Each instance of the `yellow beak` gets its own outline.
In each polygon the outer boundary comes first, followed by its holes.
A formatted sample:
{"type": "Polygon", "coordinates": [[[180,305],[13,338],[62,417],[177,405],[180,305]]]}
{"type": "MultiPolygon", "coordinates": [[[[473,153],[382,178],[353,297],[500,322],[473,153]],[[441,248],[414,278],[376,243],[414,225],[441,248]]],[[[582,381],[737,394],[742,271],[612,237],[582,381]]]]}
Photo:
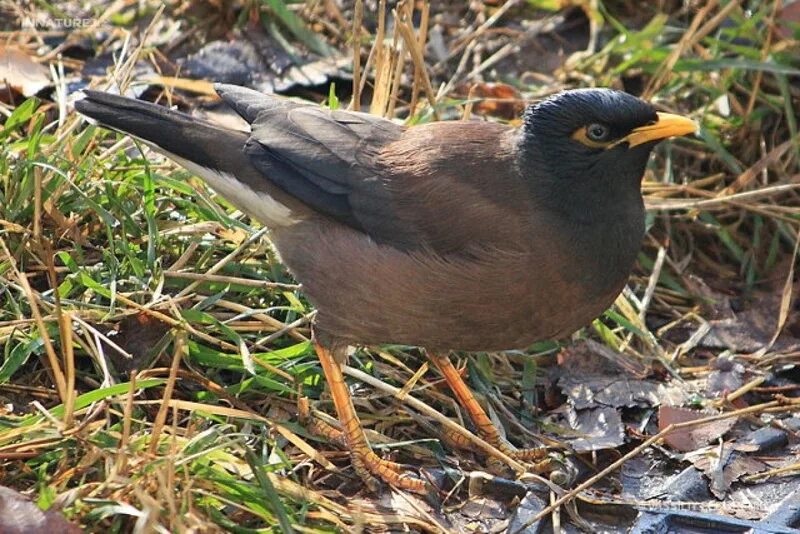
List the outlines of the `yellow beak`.
{"type": "Polygon", "coordinates": [[[658,119],[655,123],[634,129],[630,134],[620,141],[627,141],[630,148],[649,142],[664,139],[669,137],[687,135],[695,132],[698,128],[696,123],[692,120],[678,115],[658,112],[657,115],[658,119]]]}

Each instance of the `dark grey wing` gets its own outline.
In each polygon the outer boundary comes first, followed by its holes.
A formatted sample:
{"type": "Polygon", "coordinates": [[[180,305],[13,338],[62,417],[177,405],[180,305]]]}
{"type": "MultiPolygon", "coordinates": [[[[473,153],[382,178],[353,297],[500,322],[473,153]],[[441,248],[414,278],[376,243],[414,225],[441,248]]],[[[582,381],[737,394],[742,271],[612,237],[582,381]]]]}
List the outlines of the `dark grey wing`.
{"type": "Polygon", "coordinates": [[[414,231],[407,223],[393,216],[393,197],[377,161],[381,148],[400,139],[406,128],[388,120],[366,114],[342,111],[333,111],[314,106],[290,104],[286,106],[274,106],[260,111],[251,125],[251,136],[245,147],[245,152],[255,167],[277,185],[315,210],[367,233],[377,240],[401,246],[410,246],[414,240],[414,231]]]}

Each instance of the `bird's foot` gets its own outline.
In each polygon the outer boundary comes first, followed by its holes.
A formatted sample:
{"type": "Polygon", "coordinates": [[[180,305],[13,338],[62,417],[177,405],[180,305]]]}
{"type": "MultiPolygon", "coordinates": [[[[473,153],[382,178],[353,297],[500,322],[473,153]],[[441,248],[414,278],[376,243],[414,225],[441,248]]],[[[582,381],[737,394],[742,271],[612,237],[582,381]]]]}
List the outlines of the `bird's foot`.
{"type": "MultiPolygon", "coordinates": [[[[569,485],[574,478],[575,469],[565,459],[562,455],[545,447],[521,449],[516,449],[503,439],[493,425],[484,425],[478,428],[477,433],[482,439],[510,458],[526,465],[530,473],[547,476],[553,482],[560,485],[569,485]]],[[[476,451],[475,445],[466,437],[462,434],[445,430],[442,436],[445,442],[456,448],[467,450],[476,451]]],[[[487,468],[496,475],[508,477],[511,473],[511,468],[499,459],[491,457],[487,461],[487,468]]]]}
{"type": "Polygon", "coordinates": [[[520,449],[514,449],[506,442],[497,436],[498,443],[493,443],[498,449],[511,458],[528,466],[528,472],[540,475],[546,475],[552,482],[561,486],[570,486],[577,475],[577,471],[568,459],[558,452],[544,447],[520,449]]]}
{"type": "Polygon", "coordinates": [[[301,397],[298,401],[298,413],[300,422],[312,433],[338,445],[350,452],[351,462],[355,472],[371,492],[378,493],[380,489],[380,481],[400,489],[426,495],[430,493],[431,488],[427,482],[417,477],[407,466],[381,458],[367,445],[363,444],[360,439],[352,445],[348,444],[347,435],[343,431],[324,421],[311,415],[307,397],[301,397]]]}
{"type": "Polygon", "coordinates": [[[371,491],[377,493],[380,488],[379,480],[393,487],[415,493],[427,495],[431,492],[431,488],[427,482],[417,477],[407,466],[380,458],[374,451],[367,447],[352,448],[350,454],[353,467],[356,473],[364,482],[371,491]]]}
{"type": "MultiPolygon", "coordinates": [[[[516,450],[503,438],[491,419],[478,401],[446,354],[428,352],[428,356],[442,374],[449,386],[477,429],[477,434],[485,441],[507,456],[521,463],[530,464],[530,471],[537,474],[549,474],[552,481],[571,481],[574,477],[567,473],[573,469],[561,469],[566,462],[558,460],[552,452],[545,448],[539,448],[516,450]]],[[[446,441],[460,448],[475,449],[474,444],[464,436],[453,433],[449,433],[444,436],[446,441]]],[[[488,466],[494,470],[498,468],[506,473],[511,466],[507,466],[498,459],[490,457],[488,466]]]]}
{"type": "Polygon", "coordinates": [[[337,428],[325,421],[311,415],[309,401],[307,397],[299,397],[297,401],[298,419],[299,423],[309,431],[313,435],[320,437],[341,447],[346,449],[346,442],[343,431],[337,428]]]}
{"type": "Polygon", "coordinates": [[[536,448],[532,449],[524,449],[513,451],[512,458],[530,466],[529,472],[539,475],[546,475],[551,482],[563,487],[569,487],[574,483],[577,477],[577,469],[571,459],[556,451],[552,451],[542,448],[536,448]]]}

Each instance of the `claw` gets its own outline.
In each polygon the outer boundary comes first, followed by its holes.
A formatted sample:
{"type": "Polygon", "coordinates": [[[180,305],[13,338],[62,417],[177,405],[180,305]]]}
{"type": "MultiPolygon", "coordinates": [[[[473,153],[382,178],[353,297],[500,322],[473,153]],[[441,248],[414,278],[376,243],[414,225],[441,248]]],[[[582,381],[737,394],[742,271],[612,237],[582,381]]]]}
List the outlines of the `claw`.
{"type": "MultiPolygon", "coordinates": [[[[309,422],[311,427],[334,441],[342,441],[346,449],[350,451],[351,460],[354,469],[371,492],[378,492],[380,486],[378,480],[398,488],[417,493],[428,494],[429,488],[426,482],[414,476],[402,465],[382,459],[373,452],[367,440],[355,411],[349,391],[345,383],[340,363],[330,349],[315,342],[315,348],[331,391],[331,395],[340,421],[342,425],[342,430],[335,429],[331,426],[314,419],[309,422]]],[[[309,415],[307,403],[300,402],[298,408],[301,415],[309,415]]]]}

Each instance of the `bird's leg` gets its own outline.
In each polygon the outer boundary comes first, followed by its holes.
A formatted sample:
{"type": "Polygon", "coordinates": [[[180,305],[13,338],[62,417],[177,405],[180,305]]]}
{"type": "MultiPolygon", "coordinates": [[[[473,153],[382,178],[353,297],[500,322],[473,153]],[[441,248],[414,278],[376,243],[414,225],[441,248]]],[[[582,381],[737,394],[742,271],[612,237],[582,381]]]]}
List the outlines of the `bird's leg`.
{"type": "Polygon", "coordinates": [[[378,490],[374,478],[378,478],[395,487],[422,494],[428,493],[428,488],[425,481],[406,475],[401,465],[381,458],[373,452],[364,433],[354,407],[349,391],[345,382],[340,363],[336,361],[333,352],[328,348],[315,341],[314,346],[328,384],[337,414],[342,427],[343,439],[350,453],[353,467],[356,472],[372,490],[378,490]]]}
{"type": "Polygon", "coordinates": [[[467,412],[474,424],[480,437],[508,456],[518,460],[536,463],[535,470],[539,472],[545,472],[551,470],[547,457],[548,453],[546,449],[542,448],[523,449],[519,450],[512,448],[502,437],[493,423],[463,379],[446,354],[427,353],[430,359],[440,371],[451,389],[454,393],[459,403],[467,412]]]}
{"type": "Polygon", "coordinates": [[[297,400],[298,420],[305,428],[313,434],[335,444],[343,448],[347,448],[343,431],[327,422],[318,418],[312,416],[308,398],[304,396],[300,396],[297,400]]]}

